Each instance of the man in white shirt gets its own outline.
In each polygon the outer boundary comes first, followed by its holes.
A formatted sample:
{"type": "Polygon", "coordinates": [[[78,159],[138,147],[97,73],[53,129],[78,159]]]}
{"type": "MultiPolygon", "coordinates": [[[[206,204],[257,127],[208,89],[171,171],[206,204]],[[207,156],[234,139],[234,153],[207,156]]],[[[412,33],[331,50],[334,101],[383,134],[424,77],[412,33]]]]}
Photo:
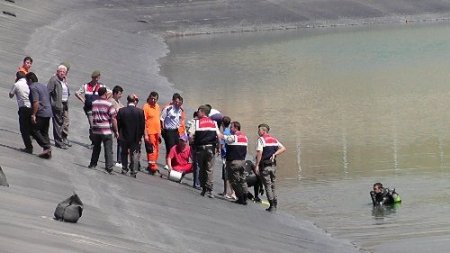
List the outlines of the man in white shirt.
{"type": "Polygon", "coordinates": [[[16,96],[17,101],[19,109],[18,113],[19,117],[19,122],[20,130],[25,147],[25,148],[20,150],[30,154],[33,152],[33,148],[31,138],[31,117],[32,113],[31,104],[29,98],[30,90],[25,78],[25,73],[20,71],[16,73],[16,82],[12,87],[9,93],[9,97],[12,98],[16,96]]]}

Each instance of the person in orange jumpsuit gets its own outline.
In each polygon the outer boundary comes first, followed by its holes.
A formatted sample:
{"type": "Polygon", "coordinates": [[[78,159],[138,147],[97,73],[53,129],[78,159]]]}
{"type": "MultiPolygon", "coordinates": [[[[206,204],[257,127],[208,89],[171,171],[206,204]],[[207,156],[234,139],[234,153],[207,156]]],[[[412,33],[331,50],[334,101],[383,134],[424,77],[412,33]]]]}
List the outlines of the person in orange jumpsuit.
{"type": "Polygon", "coordinates": [[[159,145],[161,137],[161,128],[160,115],[161,111],[160,107],[157,102],[159,97],[159,93],[152,91],[149,95],[146,102],[143,107],[145,119],[145,133],[144,137],[148,163],[147,171],[151,174],[155,174],[158,170],[157,162],[159,154],[159,145]]]}

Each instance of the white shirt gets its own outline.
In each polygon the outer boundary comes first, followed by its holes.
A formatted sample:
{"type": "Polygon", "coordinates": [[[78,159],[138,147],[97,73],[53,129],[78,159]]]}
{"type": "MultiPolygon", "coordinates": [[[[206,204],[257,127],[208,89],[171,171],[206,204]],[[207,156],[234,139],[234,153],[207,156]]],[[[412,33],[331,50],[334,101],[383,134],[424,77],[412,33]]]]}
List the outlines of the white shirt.
{"type": "Polygon", "coordinates": [[[176,108],[175,106],[171,105],[166,107],[162,110],[160,120],[163,121],[163,125],[164,129],[177,129],[180,125],[182,114],[182,109],[180,108],[176,108]]]}
{"type": "Polygon", "coordinates": [[[19,107],[26,107],[31,108],[31,104],[29,98],[30,90],[25,78],[20,78],[12,87],[10,93],[11,94],[16,96],[17,102],[19,107]]]}
{"type": "Polygon", "coordinates": [[[62,86],[62,102],[66,102],[68,101],[69,93],[68,87],[66,82],[63,80],[64,81],[60,81],[62,86]]]}

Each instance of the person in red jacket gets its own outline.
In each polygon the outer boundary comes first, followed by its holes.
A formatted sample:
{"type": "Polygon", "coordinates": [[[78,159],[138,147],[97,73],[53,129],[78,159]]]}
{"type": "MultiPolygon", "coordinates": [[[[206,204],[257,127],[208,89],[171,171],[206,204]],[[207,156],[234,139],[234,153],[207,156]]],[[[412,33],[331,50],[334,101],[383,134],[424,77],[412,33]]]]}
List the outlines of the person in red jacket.
{"type": "Polygon", "coordinates": [[[179,143],[171,148],[166,160],[168,166],[169,172],[172,170],[182,173],[182,178],[186,174],[193,172],[192,165],[192,155],[191,148],[188,143],[189,141],[187,135],[181,135],[179,138],[179,143]]]}

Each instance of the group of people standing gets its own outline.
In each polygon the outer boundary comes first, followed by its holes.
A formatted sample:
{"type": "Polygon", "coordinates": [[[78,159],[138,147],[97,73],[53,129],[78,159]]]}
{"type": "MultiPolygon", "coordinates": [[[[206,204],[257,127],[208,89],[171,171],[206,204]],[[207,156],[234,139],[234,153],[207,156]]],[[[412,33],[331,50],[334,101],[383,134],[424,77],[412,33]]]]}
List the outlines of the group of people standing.
{"type": "MultiPolygon", "coordinates": [[[[104,149],[106,172],[113,173],[113,166],[121,166],[121,173],[136,177],[137,172],[141,170],[140,160],[141,148],[143,139],[148,163],[144,170],[151,175],[158,173],[159,144],[164,140],[166,149],[165,166],[169,173],[176,171],[182,174],[180,181],[185,174],[193,172],[193,187],[201,190],[201,195],[213,198],[213,171],[216,155],[222,154],[224,165],[223,180],[236,195],[236,203],[246,205],[248,194],[245,168],[248,143],[248,138],[241,130],[241,124],[226,117],[209,105],[201,105],[187,124],[182,95],[177,93],[173,94],[172,101],[161,108],[158,103],[159,95],[156,91],[151,91],[142,109],[138,107],[139,98],[134,94],[127,95],[127,104],[123,105],[120,101],[123,91],[122,87],[116,86],[111,90],[100,82],[101,72],[96,70],[91,75],[91,81],[82,85],[75,95],[83,104],[83,108],[88,120],[90,145],[92,152],[89,168],[97,167],[102,145],[104,149]],[[114,165],[113,150],[113,140],[117,139],[117,163],[114,165]]],[[[62,63],[57,67],[56,75],[52,76],[46,85],[39,83],[35,74],[29,71],[33,60],[29,57],[25,57],[23,65],[16,74],[16,81],[8,96],[12,98],[15,94],[19,108],[19,125],[25,148],[21,150],[28,153],[34,153],[30,135],[34,138],[43,149],[39,157],[51,159],[51,147],[48,133],[50,118],[52,119],[55,147],[65,149],[72,145],[67,139],[69,126],[68,101],[70,93],[67,83],[68,64],[62,63]]],[[[277,139],[269,134],[270,128],[267,124],[259,124],[254,173],[262,180],[270,206],[267,210],[274,211],[277,207],[277,196],[275,191],[276,173],[276,157],[287,149],[277,139]]]]}
{"type": "Polygon", "coordinates": [[[69,89],[67,85],[66,76],[70,67],[68,64],[62,63],[58,66],[55,74],[50,79],[47,85],[38,82],[38,78],[34,73],[29,71],[34,60],[28,56],[23,59],[23,64],[16,73],[16,80],[9,93],[10,98],[16,97],[19,108],[19,122],[21,135],[25,146],[22,151],[33,154],[33,145],[31,140],[31,136],[35,139],[38,144],[43,148],[43,152],[37,155],[42,158],[50,159],[52,155],[50,141],[48,132],[51,118],[53,125],[53,133],[56,147],[64,149],[71,145],[67,140],[69,123],[68,112],[68,105],[69,89]]]}

